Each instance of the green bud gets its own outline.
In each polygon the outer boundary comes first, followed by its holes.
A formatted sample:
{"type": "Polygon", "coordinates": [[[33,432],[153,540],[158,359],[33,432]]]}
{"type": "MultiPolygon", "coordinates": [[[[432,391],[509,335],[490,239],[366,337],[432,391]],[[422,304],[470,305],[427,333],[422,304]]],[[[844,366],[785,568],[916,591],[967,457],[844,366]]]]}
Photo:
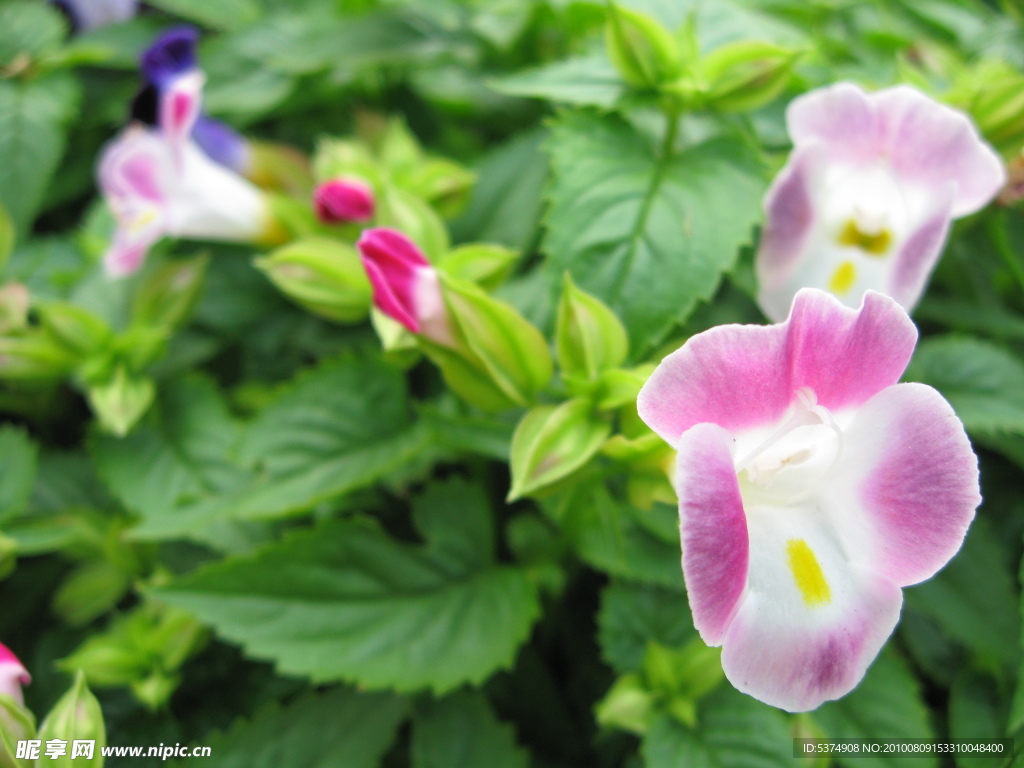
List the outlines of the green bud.
{"type": "MultiPolygon", "coordinates": [[[[700,638],[694,638],[682,648],[669,648],[653,641],[648,642],[643,664],[643,672],[650,689],[668,701],[674,700],[695,702],[715,689],[725,677],[720,662],[721,649],[708,647],[700,638]]],[[[695,724],[685,719],[696,708],[684,705],[679,710],[679,714],[689,726],[695,724]]]]}
{"type": "Polygon", "coordinates": [[[438,215],[424,200],[405,190],[392,186],[381,189],[376,201],[376,222],[378,226],[393,228],[405,234],[422,249],[428,260],[435,264],[449,249],[449,240],[446,227],[438,215]]]}
{"type": "Polygon", "coordinates": [[[488,379],[514,404],[525,405],[532,401],[537,393],[550,382],[553,371],[552,361],[545,337],[511,306],[494,298],[473,284],[439,273],[445,305],[457,337],[456,349],[468,362],[488,379]]]}
{"type": "Polygon", "coordinates": [[[99,420],[101,427],[119,437],[125,436],[149,408],[155,398],[155,386],[151,378],[128,373],[125,365],[118,365],[110,379],[102,382],[88,385],[87,393],[90,405],[99,420]]]}
{"type": "Polygon", "coordinates": [[[162,326],[172,328],[180,326],[189,316],[199,297],[209,260],[207,255],[185,259],[172,259],[165,261],[147,273],[134,298],[132,314],[133,322],[140,325],[162,326]]]}
{"type": "Polygon", "coordinates": [[[84,673],[78,671],[71,689],[55,704],[40,728],[38,737],[45,745],[47,741],[57,739],[68,742],[66,754],[56,759],[47,759],[45,764],[60,768],[88,768],[92,766],[99,768],[103,765],[102,748],[106,746],[106,733],[103,715],[98,701],[87,687],[84,673]],[[72,743],[77,740],[95,740],[95,747],[92,758],[88,760],[80,756],[72,760],[72,743]]]}
{"type": "Polygon", "coordinates": [[[510,459],[512,484],[507,500],[512,501],[564,478],[581,467],[595,455],[609,435],[611,428],[608,422],[596,416],[590,401],[581,398],[568,401],[559,406],[539,406],[527,412],[520,421],[512,438],[510,459]]]}
{"type": "Polygon", "coordinates": [[[710,108],[727,112],[742,112],[754,110],[770,102],[780,94],[787,84],[793,67],[801,52],[764,42],[752,41],[743,41],[724,45],[714,50],[701,60],[699,66],[700,77],[706,89],[705,105],[710,108]]]}
{"type": "Polygon", "coordinates": [[[382,163],[391,174],[397,176],[414,168],[424,161],[424,154],[417,139],[412,133],[403,119],[399,118],[392,118],[388,123],[379,143],[378,154],[382,163]]]}
{"type": "Polygon", "coordinates": [[[35,719],[31,712],[22,705],[18,703],[8,694],[0,694],[0,768],[27,768],[29,761],[16,758],[18,741],[35,739],[36,733],[36,726],[35,719]]]}
{"type": "Polygon", "coordinates": [[[568,273],[564,275],[563,292],[558,309],[556,331],[556,352],[559,365],[563,374],[595,379],[605,370],[619,366],[625,359],[628,353],[628,337],[622,324],[612,311],[598,299],[576,287],[568,273]]]}
{"type": "Polygon", "coordinates": [[[17,561],[17,554],[19,547],[17,540],[4,534],[0,533],[0,579],[4,579],[8,576],[15,570],[17,561]]]}
{"type": "Polygon", "coordinates": [[[446,218],[452,218],[464,209],[476,178],[475,174],[453,161],[443,158],[429,158],[406,170],[397,178],[396,183],[436,207],[439,213],[446,218]]]}
{"type": "Polygon", "coordinates": [[[180,683],[180,676],[173,674],[169,674],[160,670],[155,670],[143,679],[134,681],[129,685],[134,697],[152,712],[158,710],[166,704],[180,683]]]}
{"type": "Polygon", "coordinates": [[[48,334],[30,332],[23,335],[11,336],[0,336],[0,378],[15,380],[46,380],[63,378],[71,372],[78,362],[78,358],[63,345],[48,334]]]}
{"type": "Polygon", "coordinates": [[[616,680],[602,701],[598,703],[595,714],[598,723],[604,728],[618,728],[642,735],[648,730],[655,713],[655,703],[653,695],[647,689],[641,677],[636,674],[626,674],[616,680]]]}
{"type": "Polygon", "coordinates": [[[367,145],[359,141],[328,139],[318,143],[314,161],[314,174],[317,181],[322,182],[335,178],[352,177],[363,179],[374,188],[381,186],[382,178],[380,166],[367,145]]]}
{"type": "Polygon", "coordinates": [[[520,255],[518,251],[496,244],[472,243],[460,246],[448,252],[436,264],[437,268],[456,278],[476,283],[486,290],[494,290],[504,281],[519,259],[520,255]]]}
{"type": "Polygon", "coordinates": [[[262,141],[248,140],[250,160],[246,175],[252,182],[264,189],[283,192],[295,197],[307,198],[311,191],[314,183],[309,161],[305,154],[288,145],[262,141]]]}
{"type": "Polygon", "coordinates": [[[30,305],[30,295],[28,289],[21,283],[12,282],[0,287],[0,334],[5,334],[11,331],[25,330],[28,324],[28,313],[30,305]]]}
{"type": "Polygon", "coordinates": [[[492,378],[486,366],[468,350],[460,350],[435,343],[421,336],[417,343],[423,351],[440,369],[447,384],[453,392],[470,404],[485,411],[494,412],[502,411],[522,404],[521,399],[509,395],[499,383],[492,378]]]}
{"type": "Polygon", "coordinates": [[[654,89],[679,77],[684,69],[680,48],[673,36],[656,20],[645,14],[610,3],[605,33],[606,43],[612,61],[626,82],[638,88],[654,89]]]}
{"type": "Polygon", "coordinates": [[[255,264],[288,298],[314,314],[341,323],[358,322],[367,316],[372,300],[372,291],[358,252],[349,244],[336,240],[324,238],[308,238],[290,244],[266,256],[255,260],[255,264]]]}
{"type": "Polygon", "coordinates": [[[88,356],[106,345],[113,335],[109,326],[99,317],[88,311],[74,305],[62,302],[40,302],[35,307],[44,329],[54,340],[62,344],[75,355],[88,356]]]}
{"type": "Polygon", "coordinates": [[[401,352],[414,351],[418,348],[417,337],[397,321],[382,312],[375,307],[371,307],[370,317],[372,325],[377,333],[383,348],[386,352],[401,352]]]}
{"type": "Polygon", "coordinates": [[[94,560],[79,566],[61,585],[54,595],[53,602],[54,611],[72,626],[81,626],[109,610],[119,601],[130,585],[130,575],[121,568],[105,560],[94,560]]]}

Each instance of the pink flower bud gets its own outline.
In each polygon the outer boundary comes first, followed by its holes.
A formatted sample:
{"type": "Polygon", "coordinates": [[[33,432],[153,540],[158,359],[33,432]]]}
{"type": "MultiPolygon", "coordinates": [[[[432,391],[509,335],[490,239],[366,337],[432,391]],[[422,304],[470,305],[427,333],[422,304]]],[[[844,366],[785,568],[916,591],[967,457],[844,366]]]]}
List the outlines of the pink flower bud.
{"type": "Polygon", "coordinates": [[[411,331],[443,345],[452,346],[453,339],[437,273],[414,243],[402,233],[388,228],[377,228],[364,231],[357,245],[373,289],[373,304],[382,312],[400,323],[411,331]]]}
{"type": "Polygon", "coordinates": [[[23,699],[21,686],[31,683],[30,675],[15,655],[4,645],[0,642],[0,694],[6,694],[12,697],[19,705],[23,705],[23,699]]]}
{"type": "Polygon", "coordinates": [[[363,182],[352,178],[337,178],[321,184],[314,193],[314,205],[317,215],[321,222],[329,224],[356,222],[366,222],[374,216],[375,202],[371,188],[363,182]]]}

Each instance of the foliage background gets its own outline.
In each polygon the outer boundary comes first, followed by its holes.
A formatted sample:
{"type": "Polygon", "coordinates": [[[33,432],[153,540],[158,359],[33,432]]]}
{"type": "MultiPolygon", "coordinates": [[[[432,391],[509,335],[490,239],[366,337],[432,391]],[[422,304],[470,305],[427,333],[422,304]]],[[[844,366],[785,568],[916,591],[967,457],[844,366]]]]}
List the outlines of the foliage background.
{"type": "MultiPolygon", "coordinates": [[[[506,504],[509,441],[520,412],[485,417],[451,396],[430,364],[383,353],[369,323],[334,325],[283,298],[243,246],[166,242],[150,258],[155,266],[208,253],[200,296],[148,372],[158,385],[155,404],[127,438],[104,433],[89,412],[81,380],[6,380],[0,390],[0,520],[6,577],[0,584],[0,635],[34,674],[26,702],[41,719],[81,666],[104,707],[108,744],[209,743],[205,765],[494,768],[533,766],[777,766],[792,763],[792,735],[896,737],[1020,735],[1024,721],[1018,569],[1024,525],[1024,217],[1008,204],[960,221],[915,319],[924,336],[906,377],[939,387],[966,424],[981,458],[984,501],[961,554],[931,581],[907,590],[901,625],[857,691],[808,715],[792,717],[735,692],[697,646],[679,570],[674,508],[661,502],[638,510],[629,491],[643,485],[643,469],[600,456],[547,495],[506,504]],[[615,684],[640,691],[642,725],[606,708],[599,726],[594,712],[615,684]]],[[[142,278],[109,282],[98,265],[112,228],[93,184],[97,153],[122,124],[138,84],[137,56],[160,30],[185,20],[205,28],[199,59],[208,76],[205,108],[251,136],[287,143],[311,154],[325,137],[372,131],[382,115],[401,116],[429,153],[455,159],[477,173],[468,203],[446,222],[452,243],[496,242],[522,253],[500,294],[551,336],[562,272],[612,307],[628,328],[631,364],[654,360],[692,334],[723,322],[764,322],[753,301],[752,255],[764,189],[787,153],[784,104],[808,89],[847,78],[878,87],[908,81],[971,111],[1008,161],[1024,144],[1024,36],[1018,7],[970,0],[628,1],[674,31],[693,17],[703,51],[737,40],[767,40],[803,52],[781,96],[750,113],[684,115],[679,136],[669,138],[655,98],[622,82],[604,50],[605,4],[588,0],[156,0],[130,22],[75,36],[55,8],[32,0],[1,0],[0,5],[0,195],[14,243],[2,278],[26,284],[34,302],[69,301],[123,332],[138,324],[142,278]]],[[[877,764],[935,766],[938,759],[890,757],[877,764]]],[[[632,430],[628,408],[613,417],[617,431],[632,430]]],[[[958,766],[998,764],[968,756],[958,766]]]]}

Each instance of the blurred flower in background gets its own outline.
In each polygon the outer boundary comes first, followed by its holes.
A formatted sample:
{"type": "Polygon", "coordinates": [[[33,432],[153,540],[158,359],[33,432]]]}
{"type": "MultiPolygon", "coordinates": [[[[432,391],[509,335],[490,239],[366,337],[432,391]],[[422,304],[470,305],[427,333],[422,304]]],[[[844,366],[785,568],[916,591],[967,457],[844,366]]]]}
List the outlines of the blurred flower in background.
{"type": "Polygon", "coordinates": [[[22,686],[27,685],[31,682],[31,677],[18,658],[4,645],[0,642],[0,694],[10,695],[19,705],[23,704],[22,686]]]}
{"type": "Polygon", "coordinates": [[[1003,164],[965,115],[934,101],[908,85],[867,94],[851,83],[840,83],[800,96],[789,105],[786,118],[795,149],[765,198],[766,221],[756,262],[760,306],[771,319],[779,322],[787,316],[794,294],[805,285],[827,289],[848,306],[857,306],[867,289],[889,294],[909,311],[916,304],[944,245],[952,220],[979,210],[997,194],[1006,180],[1003,164]]]}
{"type": "Polygon", "coordinates": [[[60,7],[68,14],[76,28],[82,31],[86,31],[127,20],[133,17],[138,10],[139,0],[54,0],[55,4],[60,7]]]}

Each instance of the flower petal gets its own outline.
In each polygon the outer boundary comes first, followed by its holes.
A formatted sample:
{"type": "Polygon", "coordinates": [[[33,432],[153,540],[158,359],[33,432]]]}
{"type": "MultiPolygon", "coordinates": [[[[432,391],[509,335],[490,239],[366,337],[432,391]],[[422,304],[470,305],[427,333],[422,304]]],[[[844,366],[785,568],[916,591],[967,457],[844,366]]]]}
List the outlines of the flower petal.
{"type": "Polygon", "coordinates": [[[720,645],[745,588],[749,560],[747,526],[732,456],[732,441],[729,433],[714,424],[700,424],[685,432],[679,443],[676,480],[683,556],[682,563],[694,624],[707,644],[720,645]]]}
{"type": "Polygon", "coordinates": [[[776,178],[766,196],[764,205],[766,218],[756,258],[756,268],[759,286],[758,303],[768,317],[777,322],[787,317],[795,291],[790,286],[789,276],[805,254],[807,240],[813,228],[816,214],[814,200],[816,170],[822,167],[822,146],[815,142],[807,146],[795,150],[786,166],[776,178]]]}
{"type": "Polygon", "coordinates": [[[949,231],[952,218],[951,211],[956,190],[955,185],[947,182],[928,200],[928,208],[921,213],[921,217],[914,230],[908,235],[894,260],[887,293],[909,310],[915,306],[924,290],[931,272],[940,256],[949,231]]]}
{"type": "Polygon", "coordinates": [[[888,297],[869,291],[858,310],[845,307],[829,293],[814,289],[804,289],[797,293],[788,322],[771,326],[723,325],[694,336],[681,348],[664,359],[638,395],[638,412],[642,419],[666,441],[675,446],[682,434],[697,423],[711,422],[735,433],[779,422],[794,401],[796,390],[807,387],[814,391],[817,403],[831,410],[860,405],[887,386],[897,383],[916,345],[917,330],[899,304],[888,297]]]}
{"type": "Polygon", "coordinates": [[[834,411],[863,404],[878,392],[898,382],[913,352],[917,338],[917,329],[904,310],[890,297],[871,291],[866,293],[859,309],[844,307],[831,294],[813,289],[803,289],[796,295],[788,324],[787,353],[793,390],[806,387],[814,391],[818,404],[834,411]]]}
{"type": "Polygon", "coordinates": [[[902,591],[890,581],[846,560],[829,522],[810,507],[780,509],[757,508],[746,511],[751,547],[747,591],[724,637],[722,663],[727,678],[738,689],[772,705],[790,711],[805,711],[850,692],[858,683],[896,625],[902,603],[902,591]]]}
{"type": "Polygon", "coordinates": [[[167,87],[160,94],[160,105],[159,124],[162,131],[176,152],[180,152],[187,141],[200,114],[203,88],[205,77],[201,71],[195,70],[171,81],[167,87]]]}
{"type": "Polygon", "coordinates": [[[958,551],[980,500],[977,459],[962,426],[949,404],[934,388],[918,383],[905,383],[884,390],[859,409],[844,434],[843,462],[826,490],[832,517],[851,555],[902,587],[930,578],[958,551]]]}
{"type": "Polygon", "coordinates": [[[870,162],[880,156],[884,150],[884,137],[880,130],[870,98],[862,89],[852,83],[844,82],[809,92],[793,100],[787,108],[786,118],[789,133],[796,148],[816,141],[823,144],[831,161],[856,164],[870,162]]]}
{"type": "Polygon", "coordinates": [[[899,174],[913,183],[931,188],[940,187],[951,180],[956,182],[956,193],[952,207],[952,216],[959,217],[975,212],[989,202],[1005,184],[1006,177],[1003,163],[991,147],[982,140],[970,119],[962,113],[935,101],[910,86],[897,86],[872,95],[890,162],[899,174]]]}

